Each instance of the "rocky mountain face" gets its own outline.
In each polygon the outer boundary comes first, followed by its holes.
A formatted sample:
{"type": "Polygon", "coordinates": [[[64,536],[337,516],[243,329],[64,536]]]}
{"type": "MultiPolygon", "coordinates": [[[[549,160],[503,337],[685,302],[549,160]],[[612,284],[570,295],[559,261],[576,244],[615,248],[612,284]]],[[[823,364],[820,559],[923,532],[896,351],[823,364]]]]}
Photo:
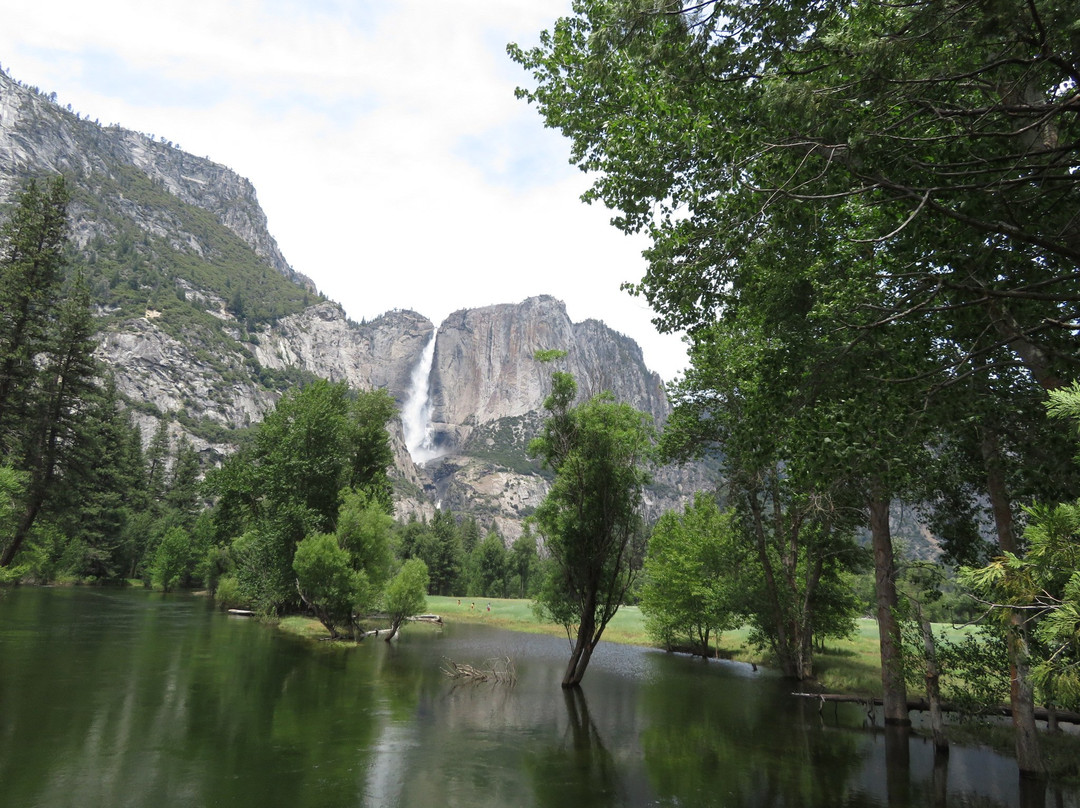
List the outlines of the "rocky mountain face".
{"type": "MultiPolygon", "coordinates": [[[[212,212],[221,223],[251,247],[254,253],[283,275],[314,291],[314,283],[290,267],[267,228],[267,222],[250,182],[225,167],[174,148],[171,143],[115,126],[104,127],[58,107],[51,98],[20,84],[0,72],[0,198],[8,198],[23,177],[55,172],[80,179],[92,186],[91,177],[115,177],[117,168],[132,167],[180,202],[212,212]]],[[[139,205],[136,200],[128,200],[124,212],[145,229],[188,242],[199,251],[198,236],[178,230],[167,209],[139,205]]],[[[76,219],[74,230],[76,240],[84,247],[96,230],[94,222],[76,219]]]]}
{"type": "MultiPolygon", "coordinates": [[[[637,344],[596,321],[571,322],[562,303],[548,296],[518,303],[456,312],[438,327],[417,312],[395,311],[360,325],[347,319],[340,306],[320,296],[311,281],[290,267],[269,232],[251,184],[225,167],[185,153],[168,142],[115,127],[103,127],[57,106],[50,98],[0,73],[0,202],[10,199],[27,179],[61,172],[73,190],[70,214],[74,242],[97,302],[100,327],[99,358],[108,366],[148,440],[163,417],[187,434],[209,465],[235,448],[236,431],[259,421],[289,387],[317,375],[360,388],[387,388],[413,422],[394,425],[399,514],[429,515],[439,506],[474,512],[484,525],[496,525],[508,540],[520,534],[520,521],[542,500],[548,481],[524,450],[539,426],[552,368],[533,359],[536,350],[559,349],[567,352],[556,368],[574,373],[584,397],[606,390],[663,422],[669,410],[659,377],[647,369],[637,344]],[[427,435],[424,466],[414,462],[405,444],[406,425],[416,434],[427,435]]],[[[661,472],[649,500],[654,509],[672,506],[706,482],[699,472],[661,472]]]]}
{"type": "MultiPolygon", "coordinates": [[[[639,345],[596,320],[572,323],[563,303],[550,296],[539,296],[518,303],[463,310],[451,314],[437,329],[429,371],[416,375],[428,385],[426,419],[412,429],[428,433],[420,453],[434,456],[424,464],[428,496],[444,507],[471,512],[495,524],[506,538],[519,536],[521,520],[537,506],[547,492],[548,480],[537,463],[526,456],[527,443],[538,431],[543,420],[542,403],[549,391],[552,371],[569,371],[577,381],[581,400],[609,390],[617,399],[650,414],[658,427],[667,419],[669,407],[660,377],[646,367],[639,345]],[[562,350],[566,356],[549,364],[535,359],[537,351],[562,350]]],[[[696,467],[658,470],[646,503],[653,514],[682,503],[692,492],[709,486],[703,469],[696,467]]]]}
{"type": "Polygon", "coordinates": [[[661,379],[645,366],[640,348],[632,340],[595,321],[572,324],[561,301],[542,295],[515,305],[508,304],[454,312],[440,325],[435,344],[430,382],[432,426],[435,446],[453,450],[466,444],[475,428],[497,420],[535,413],[548,392],[550,375],[555,368],[572,373],[584,398],[610,389],[618,399],[649,413],[660,423],[667,417],[668,407],[661,379]],[[554,349],[567,352],[565,359],[549,366],[533,358],[537,351],[554,349]]]}

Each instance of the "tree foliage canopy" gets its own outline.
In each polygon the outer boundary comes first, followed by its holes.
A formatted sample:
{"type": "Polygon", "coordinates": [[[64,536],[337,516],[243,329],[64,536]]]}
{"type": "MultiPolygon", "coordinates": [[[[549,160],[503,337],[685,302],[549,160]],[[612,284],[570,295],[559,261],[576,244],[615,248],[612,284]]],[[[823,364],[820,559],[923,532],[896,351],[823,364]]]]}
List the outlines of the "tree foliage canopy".
{"type": "Polygon", "coordinates": [[[393,459],[385,424],[396,410],[386,391],[351,393],[345,384],[320,381],[286,395],[258,427],[250,444],[228,459],[208,480],[210,490],[218,496],[214,516],[218,543],[233,543],[238,564],[237,577],[246,596],[263,609],[274,610],[296,598],[292,563],[297,544],[310,534],[336,532],[343,497],[350,497],[344,539],[382,581],[388,575],[386,549],[372,539],[384,534],[377,518],[363,512],[372,504],[385,514],[390,506],[386,471],[393,459]]]}
{"type": "Polygon", "coordinates": [[[665,329],[700,328],[742,293],[743,264],[781,263],[785,249],[825,234],[847,247],[852,261],[867,264],[874,280],[871,297],[854,288],[837,313],[849,326],[884,325],[898,318],[922,320],[969,311],[978,324],[954,361],[974,360],[1005,346],[1049,384],[1073,366],[1071,313],[1080,299],[1077,265],[1080,260],[1080,124],[1074,12],[1060,0],[1004,0],[990,4],[961,0],[920,0],[910,3],[785,3],[660,0],[581,0],[530,51],[510,46],[511,56],[531,72],[535,86],[518,91],[573,143],[572,161],[597,177],[586,197],[620,211],[613,223],[627,231],[647,231],[652,240],[647,275],[635,288],[647,296],[665,329]]]}
{"type": "Polygon", "coordinates": [[[650,634],[667,647],[686,646],[703,656],[709,653],[710,638],[740,625],[747,603],[740,582],[745,580],[745,552],[738,546],[731,511],[721,511],[714,498],[699,493],[681,515],[670,511],[662,516],[651,532],[644,567],[645,584],[642,589],[640,605],[650,634]]]}

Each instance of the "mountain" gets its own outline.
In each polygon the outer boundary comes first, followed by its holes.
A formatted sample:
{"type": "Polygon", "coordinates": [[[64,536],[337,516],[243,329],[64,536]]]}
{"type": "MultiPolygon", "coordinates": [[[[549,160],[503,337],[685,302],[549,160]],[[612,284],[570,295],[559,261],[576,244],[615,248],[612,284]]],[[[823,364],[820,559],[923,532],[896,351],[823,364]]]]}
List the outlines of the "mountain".
{"type": "MultiPolygon", "coordinates": [[[[453,312],[438,328],[429,357],[430,367],[414,375],[426,387],[424,407],[406,406],[403,413],[423,413],[423,422],[411,425],[414,433],[425,433],[413,456],[429,457],[422,470],[428,481],[427,496],[451,510],[473,512],[484,522],[494,523],[505,537],[517,537],[521,519],[539,504],[547,490],[548,479],[526,454],[527,443],[542,426],[542,402],[548,393],[552,370],[565,370],[576,378],[582,399],[610,390],[616,398],[650,414],[659,427],[667,419],[669,408],[660,376],[646,368],[640,347],[631,339],[594,320],[572,323],[563,303],[550,296],[538,296],[516,303],[453,312]],[[534,358],[537,351],[564,350],[567,356],[549,365],[534,358]]],[[[700,466],[659,470],[646,502],[651,515],[683,503],[690,494],[709,485],[709,478],[700,466]]]]}
{"type": "MultiPolygon", "coordinates": [[[[536,350],[560,349],[567,353],[557,366],[574,374],[584,396],[607,390],[663,423],[669,411],[660,378],[646,368],[638,345],[597,321],[571,322],[562,303],[544,295],[520,303],[457,311],[438,327],[416,311],[392,311],[364,324],[353,322],[286,261],[269,232],[252,184],[227,168],[151,136],[93,122],[56,105],[53,98],[0,74],[0,201],[9,200],[27,178],[62,172],[72,192],[70,215],[73,240],[93,293],[100,326],[99,358],[112,370],[119,390],[148,438],[163,418],[188,435],[208,465],[234,450],[240,431],[261,419],[287,388],[315,377],[342,380],[357,388],[387,388],[402,408],[404,420],[394,425],[398,514],[430,515],[437,506],[470,511],[511,539],[546,491],[548,480],[525,454],[525,446],[538,427],[552,367],[534,360],[536,350]],[[406,432],[416,437],[411,446],[419,466],[406,447],[406,432]]],[[[700,471],[661,473],[649,499],[654,509],[672,506],[706,482],[700,471]]]]}

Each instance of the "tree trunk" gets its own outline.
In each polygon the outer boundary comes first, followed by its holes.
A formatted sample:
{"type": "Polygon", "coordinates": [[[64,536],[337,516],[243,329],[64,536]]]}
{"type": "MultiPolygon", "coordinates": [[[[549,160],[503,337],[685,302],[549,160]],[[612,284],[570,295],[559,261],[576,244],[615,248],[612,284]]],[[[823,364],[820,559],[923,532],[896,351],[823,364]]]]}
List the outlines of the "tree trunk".
{"type": "Polygon", "coordinates": [[[910,729],[895,723],[884,728],[884,746],[886,766],[886,790],[888,805],[912,805],[911,796],[910,729]]]}
{"type": "Polygon", "coordinates": [[[397,635],[403,619],[395,619],[392,624],[388,634],[385,638],[386,643],[391,642],[397,635]]]}
{"type": "Polygon", "coordinates": [[[587,603],[582,617],[582,621],[578,628],[577,636],[565,674],[561,684],[562,688],[573,688],[579,686],[589,663],[594,645],[593,633],[595,628],[595,604],[587,603]]]}
{"type": "Polygon", "coordinates": [[[792,649],[794,656],[793,662],[795,677],[799,682],[813,677],[813,655],[812,642],[813,638],[812,629],[805,619],[806,615],[800,615],[793,626],[792,639],[792,649]]]}
{"type": "Polygon", "coordinates": [[[935,750],[931,780],[931,790],[934,808],[948,808],[948,763],[947,746],[944,752],[935,750]]]}
{"type": "Polygon", "coordinates": [[[876,491],[869,499],[868,506],[875,570],[876,598],[883,693],[883,709],[886,725],[911,725],[907,709],[907,696],[902,667],[900,626],[895,613],[898,602],[895,584],[895,574],[889,518],[889,498],[876,491]]]}
{"type": "Polygon", "coordinates": [[[941,706],[939,676],[934,639],[930,621],[924,617],[921,607],[918,607],[918,618],[922,632],[924,648],[926,694],[930,709],[932,734],[936,755],[947,755],[949,751],[948,741],[945,733],[943,714],[941,706]]]}
{"type": "MultiPolygon", "coordinates": [[[[1021,612],[1014,611],[1010,614],[1006,637],[1010,668],[1010,700],[1015,733],[1016,755],[1021,774],[1041,774],[1045,770],[1039,751],[1038,736],[1034,713],[1034,694],[1030,676],[1026,630],[1021,612]]],[[[999,546],[1002,551],[1013,553],[1017,551],[1010,503],[996,433],[987,428],[984,432],[981,446],[987,477],[987,488],[994,517],[999,546]]]]}
{"type": "Polygon", "coordinates": [[[1052,370],[1052,358],[1042,346],[1030,339],[1005,305],[999,299],[988,304],[988,309],[993,326],[1001,336],[1005,338],[1009,347],[1021,361],[1038,384],[1045,390],[1053,390],[1063,386],[1063,380],[1052,370]]]}
{"type": "Polygon", "coordinates": [[[1021,776],[1041,776],[1045,774],[1045,766],[1041,757],[1035,719],[1033,687],[1030,676],[1027,631],[1020,611],[1011,611],[1007,642],[1012,670],[1012,704],[1018,766],[1021,776]]]}
{"type": "Polygon", "coordinates": [[[981,433],[981,443],[980,447],[987,479],[987,490],[991,505],[1000,550],[1016,553],[1016,547],[1011,506],[1000,451],[997,432],[990,428],[982,428],[981,433]]]}

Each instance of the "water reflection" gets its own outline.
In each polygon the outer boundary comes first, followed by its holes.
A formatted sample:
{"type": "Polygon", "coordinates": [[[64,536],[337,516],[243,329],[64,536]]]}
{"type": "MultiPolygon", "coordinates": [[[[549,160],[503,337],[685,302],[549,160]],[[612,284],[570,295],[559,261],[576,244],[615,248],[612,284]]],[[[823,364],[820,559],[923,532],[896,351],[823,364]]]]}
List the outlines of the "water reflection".
{"type": "Polygon", "coordinates": [[[696,806],[796,806],[848,804],[848,780],[862,767],[864,755],[853,734],[831,732],[801,715],[804,707],[800,701],[784,698],[781,683],[716,677],[712,687],[697,685],[694,699],[687,699],[679,681],[657,683],[646,688],[643,702],[651,721],[641,740],[651,779],[665,804],[696,806]],[[778,701],[789,713],[777,708],[778,701]]]}
{"type": "Polygon", "coordinates": [[[969,806],[1035,807],[1078,804],[1076,791],[1017,782],[1015,763],[984,749],[955,746],[949,758],[935,758],[932,743],[914,735],[865,729],[861,708],[842,705],[821,715],[777,678],[725,662],[692,660],[650,651],[601,645],[582,689],[566,692],[559,687],[567,647],[558,640],[467,626],[411,627],[394,647],[377,641],[345,650],[311,646],[249,622],[226,619],[200,600],[133,592],[16,590],[0,603],[0,781],[4,806],[327,806],[559,806],[969,806]],[[509,654],[518,666],[517,686],[461,685],[440,674],[442,656],[473,664],[509,654]]]}
{"type": "Polygon", "coordinates": [[[537,805],[547,808],[565,808],[570,805],[608,806],[617,804],[618,782],[615,763],[591,717],[586,697],[580,687],[561,691],[567,714],[567,726],[558,743],[540,750],[528,764],[537,805]]]}

